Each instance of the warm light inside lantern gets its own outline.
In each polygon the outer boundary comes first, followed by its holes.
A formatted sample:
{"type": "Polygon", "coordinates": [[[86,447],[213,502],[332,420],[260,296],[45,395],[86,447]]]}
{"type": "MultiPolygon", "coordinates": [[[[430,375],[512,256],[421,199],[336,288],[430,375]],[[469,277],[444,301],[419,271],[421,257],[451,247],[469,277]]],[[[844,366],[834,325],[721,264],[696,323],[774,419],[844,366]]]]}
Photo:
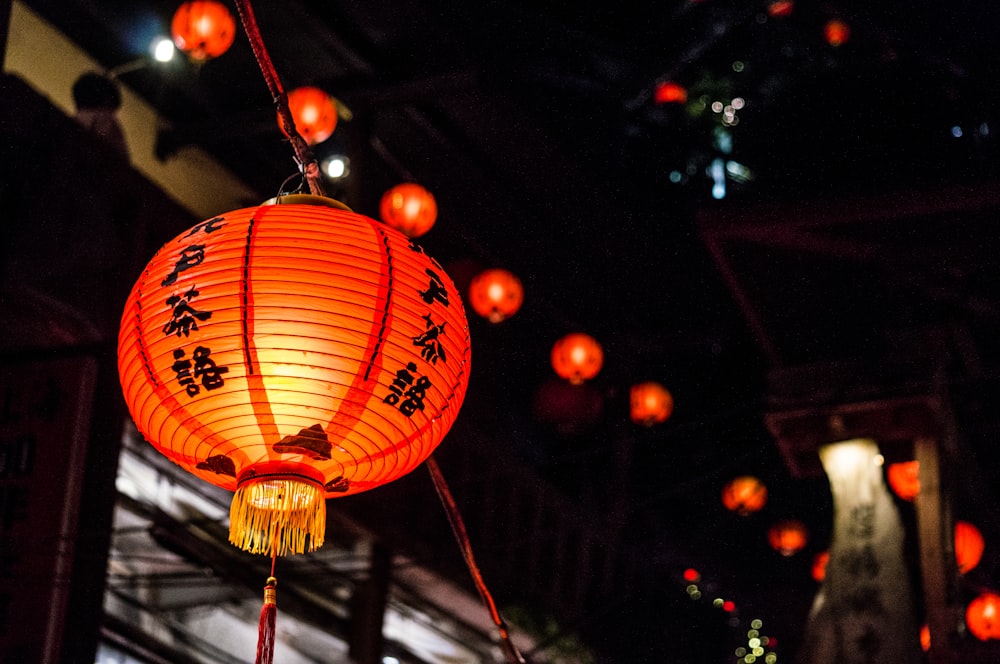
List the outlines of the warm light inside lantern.
{"type": "Polygon", "coordinates": [[[213,0],[194,0],[180,5],[174,14],[171,25],[171,32],[175,46],[194,60],[200,62],[220,56],[228,50],[234,41],[236,32],[235,19],[224,3],[213,0]]]}
{"type": "Polygon", "coordinates": [[[407,182],[396,185],[384,193],[380,202],[380,216],[383,222],[410,237],[417,238],[427,233],[435,224],[438,211],[435,198],[427,189],[416,183],[407,182]]]}
{"type": "Polygon", "coordinates": [[[523,302],[523,287],[519,279],[512,273],[503,269],[496,268],[486,270],[477,275],[470,283],[468,292],[470,304],[476,313],[493,323],[499,323],[514,315],[520,308],[523,302]]]}
{"type": "MultiPolygon", "coordinates": [[[[335,131],[338,121],[338,111],[336,102],[332,97],[320,88],[304,86],[295,89],[288,93],[288,109],[292,117],[296,130],[303,139],[310,145],[321,143],[329,138],[335,131]]],[[[278,119],[279,126],[284,131],[279,114],[278,119]]]]}
{"type": "Polygon", "coordinates": [[[603,365],[603,350],[600,344],[592,337],[584,333],[571,333],[558,340],[553,346],[550,356],[552,367],[558,375],[573,384],[579,384],[596,376],[599,372],[603,365]]]}
{"type": "Polygon", "coordinates": [[[971,601],[966,609],[966,624],[970,632],[980,641],[996,640],[1000,639],[1000,595],[993,592],[984,592],[971,601]]]}
{"type": "Polygon", "coordinates": [[[797,520],[786,520],[775,524],[769,529],[768,540],[772,548],[783,556],[790,557],[805,547],[808,538],[806,526],[797,520]]]}
{"type": "Polygon", "coordinates": [[[631,386],[630,392],[630,416],[632,421],[643,426],[651,427],[667,420],[673,412],[674,400],[669,391],[659,383],[652,381],[648,381],[631,386]]]}
{"type": "Polygon", "coordinates": [[[765,484],[754,476],[747,475],[734,478],[725,485],[722,492],[722,502],[727,509],[743,516],[749,515],[762,509],[766,504],[769,495],[765,484]]]}

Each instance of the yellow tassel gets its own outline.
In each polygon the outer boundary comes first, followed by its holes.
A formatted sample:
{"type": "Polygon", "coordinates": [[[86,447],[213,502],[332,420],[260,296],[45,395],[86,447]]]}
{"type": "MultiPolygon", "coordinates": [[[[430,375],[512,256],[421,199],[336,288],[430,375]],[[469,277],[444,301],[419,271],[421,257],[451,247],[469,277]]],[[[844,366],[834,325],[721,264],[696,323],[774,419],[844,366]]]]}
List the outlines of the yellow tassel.
{"type": "Polygon", "coordinates": [[[324,489],[320,486],[303,479],[273,478],[252,480],[239,486],[233,498],[230,514],[230,543],[248,552],[279,556],[313,551],[321,547],[325,538],[326,507],[324,489]]]}

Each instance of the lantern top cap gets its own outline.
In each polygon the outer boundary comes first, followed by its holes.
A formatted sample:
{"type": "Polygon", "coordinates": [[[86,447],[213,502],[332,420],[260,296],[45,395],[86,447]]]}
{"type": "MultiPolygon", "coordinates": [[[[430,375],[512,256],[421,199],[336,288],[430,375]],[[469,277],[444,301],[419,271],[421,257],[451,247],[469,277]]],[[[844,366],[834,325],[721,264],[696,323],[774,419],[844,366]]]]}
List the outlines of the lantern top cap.
{"type": "Polygon", "coordinates": [[[323,196],[308,194],[288,194],[276,196],[263,202],[262,205],[288,205],[293,204],[310,205],[330,207],[352,212],[351,208],[337,200],[323,196]]]}

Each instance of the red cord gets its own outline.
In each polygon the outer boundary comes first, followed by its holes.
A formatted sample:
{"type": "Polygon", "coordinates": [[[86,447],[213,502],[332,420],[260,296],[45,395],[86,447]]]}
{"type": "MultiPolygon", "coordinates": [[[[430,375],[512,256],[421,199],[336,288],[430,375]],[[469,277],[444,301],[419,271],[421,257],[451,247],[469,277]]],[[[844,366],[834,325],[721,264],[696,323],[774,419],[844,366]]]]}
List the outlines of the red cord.
{"type": "Polygon", "coordinates": [[[270,93],[275,103],[284,133],[288,136],[311,193],[320,196],[325,196],[320,179],[320,171],[318,163],[307,143],[298,133],[288,105],[287,95],[265,46],[251,5],[249,0],[234,0],[243,26],[270,93]]]}
{"type": "Polygon", "coordinates": [[[525,660],[511,640],[507,626],[496,607],[495,602],[485,583],[474,557],[470,539],[465,528],[460,512],[436,461],[432,456],[425,461],[431,476],[435,489],[444,508],[449,522],[474,583],[494,623],[498,628],[501,640],[501,646],[511,664],[525,664],[525,660]]]}

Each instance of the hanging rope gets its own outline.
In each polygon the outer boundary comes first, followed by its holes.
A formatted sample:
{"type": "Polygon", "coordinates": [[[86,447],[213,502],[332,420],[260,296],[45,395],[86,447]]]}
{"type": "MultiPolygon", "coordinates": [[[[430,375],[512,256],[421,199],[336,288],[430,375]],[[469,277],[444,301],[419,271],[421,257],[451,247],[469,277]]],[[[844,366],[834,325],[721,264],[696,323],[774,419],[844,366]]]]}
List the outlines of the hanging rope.
{"type": "Polygon", "coordinates": [[[268,54],[258,27],[253,9],[249,0],[235,0],[240,19],[277,110],[283,131],[288,136],[295,153],[295,157],[306,180],[311,194],[321,196],[325,195],[323,190],[319,165],[311,149],[304,139],[297,132],[293,118],[289,109],[287,96],[276,70],[268,54]]]}
{"type": "Polygon", "coordinates": [[[525,664],[526,661],[511,640],[508,628],[497,608],[493,598],[485,583],[474,557],[470,539],[465,528],[464,523],[455,501],[435,459],[431,456],[425,462],[434,484],[435,489],[444,508],[450,525],[458,543],[463,557],[475,585],[492,619],[498,630],[501,641],[501,647],[510,664],[525,664]]]}

